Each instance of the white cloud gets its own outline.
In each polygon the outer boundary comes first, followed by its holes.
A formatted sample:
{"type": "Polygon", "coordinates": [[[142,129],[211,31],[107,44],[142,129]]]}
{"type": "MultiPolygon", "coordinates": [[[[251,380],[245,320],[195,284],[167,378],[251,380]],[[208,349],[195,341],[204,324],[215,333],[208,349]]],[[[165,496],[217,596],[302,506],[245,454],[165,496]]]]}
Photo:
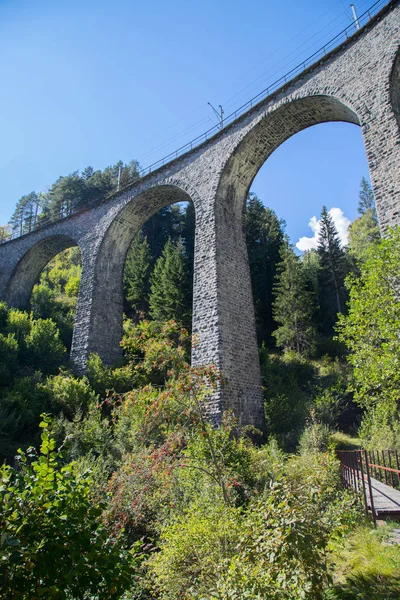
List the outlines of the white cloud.
{"type": "MultiPolygon", "coordinates": [[[[328,213],[332,218],[338,232],[342,245],[344,246],[348,244],[348,229],[351,222],[344,214],[342,209],[334,207],[329,210],[328,213]]],[[[301,237],[296,244],[296,246],[301,252],[317,248],[320,229],[321,225],[320,221],[314,215],[310,220],[308,224],[314,235],[311,237],[301,237]]]]}

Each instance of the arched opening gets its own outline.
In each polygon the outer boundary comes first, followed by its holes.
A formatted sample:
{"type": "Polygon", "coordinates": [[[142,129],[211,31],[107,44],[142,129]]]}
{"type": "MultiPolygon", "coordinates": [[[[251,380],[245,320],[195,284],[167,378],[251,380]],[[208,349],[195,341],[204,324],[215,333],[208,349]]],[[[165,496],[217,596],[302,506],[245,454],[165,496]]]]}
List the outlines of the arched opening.
{"type": "MultiPolygon", "coordinates": [[[[175,204],[192,203],[188,193],[175,185],[163,185],[146,191],[129,202],[113,220],[106,232],[97,253],[93,279],[85,280],[85,272],[83,273],[82,286],[83,294],[88,285],[93,296],[89,314],[84,314],[81,324],[86,320],[84,327],[89,328],[89,336],[83,340],[79,337],[74,338],[72,354],[76,366],[83,369],[90,353],[97,353],[105,363],[111,364],[121,356],[120,342],[122,338],[124,309],[130,311],[135,318],[140,318],[140,313],[150,309],[143,305],[143,298],[131,298],[130,304],[124,297],[129,287],[126,275],[124,287],[124,270],[127,258],[135,252],[135,238],[138,245],[138,236],[143,245],[144,237],[151,237],[151,231],[146,231],[146,222],[165,208],[175,204]],[[128,250],[134,245],[130,255],[128,250]]],[[[152,246],[162,253],[160,240],[151,240],[152,246]]],[[[156,252],[150,261],[154,269],[158,257],[156,252]]],[[[149,268],[145,276],[148,285],[151,276],[149,268]]],[[[188,255],[193,251],[187,246],[188,255]]],[[[155,227],[155,220],[149,226],[155,227]]],[[[168,219],[174,211],[169,211],[168,219]]]]}
{"type": "Polygon", "coordinates": [[[172,319],[190,331],[192,316],[193,281],[194,241],[195,225],[193,202],[188,201],[174,204],[163,208],[145,222],[141,230],[134,238],[127,253],[124,269],[124,314],[135,323],[145,319],[151,319],[164,322],[172,319]]]}
{"type": "MultiPolygon", "coordinates": [[[[275,151],[296,134],[315,125],[333,122],[360,125],[358,117],[354,110],[339,99],[325,96],[314,96],[282,103],[278,108],[259,119],[240,142],[230,158],[222,174],[216,200],[216,209],[219,231],[217,256],[221,266],[222,279],[220,287],[220,304],[223,308],[220,318],[225,367],[223,367],[226,377],[234,381],[236,372],[240,372],[242,382],[251,369],[253,381],[258,367],[257,345],[255,332],[260,313],[265,306],[256,306],[255,312],[252,301],[255,285],[251,286],[250,271],[247,261],[248,249],[246,245],[246,201],[257,174],[275,151]],[[248,350],[252,343],[254,349],[252,355],[248,350]]],[[[270,297],[267,309],[267,327],[258,331],[258,341],[277,347],[277,340],[273,335],[277,329],[277,324],[272,322],[274,315],[274,288],[276,281],[277,265],[282,261],[281,250],[284,240],[284,231],[280,231],[279,197],[275,198],[274,206],[270,205],[267,188],[264,198],[262,190],[258,192],[267,207],[275,208],[275,213],[267,219],[264,231],[256,232],[254,238],[255,246],[259,245],[261,234],[276,236],[272,244],[273,258],[267,254],[261,259],[266,261],[270,297]],[[270,265],[274,259],[276,265],[270,265]]],[[[264,387],[270,389],[279,381],[288,382],[291,377],[286,364],[279,373],[267,371],[268,382],[264,376],[264,387]]],[[[278,390],[276,408],[278,412],[274,416],[274,423],[283,421],[285,414],[294,414],[289,401],[286,406],[278,390]],[[277,414],[282,408],[282,415],[277,414]]],[[[261,293],[257,301],[265,301],[265,281],[261,281],[261,293]]],[[[255,265],[259,278],[264,276],[255,256],[255,265]]],[[[290,159],[287,163],[287,177],[291,167],[290,159]]],[[[321,205],[317,214],[318,219],[324,201],[321,197],[321,205]]],[[[306,224],[313,214],[304,216],[306,224]]],[[[291,308],[286,308],[287,314],[291,314],[291,308]]],[[[259,212],[265,212],[262,204],[259,212]]],[[[257,209],[252,215],[257,218],[257,209]]],[[[280,353],[280,347],[274,351],[280,353]]]]}
{"type": "Polygon", "coordinates": [[[52,319],[56,324],[60,334],[60,338],[69,353],[71,348],[78,296],[82,269],[81,262],[81,253],[77,245],[60,252],[47,263],[40,275],[39,281],[34,285],[30,301],[30,308],[33,319],[52,319]]]}
{"type": "Polygon", "coordinates": [[[34,319],[52,319],[56,325],[59,332],[60,338],[68,353],[71,348],[77,301],[81,274],[81,254],[78,244],[70,237],[63,234],[46,238],[35,245],[24,255],[15,268],[6,289],[5,300],[11,306],[25,310],[29,310],[34,319]]]}
{"type": "Polygon", "coordinates": [[[28,308],[32,292],[34,285],[38,282],[40,275],[47,264],[58,254],[68,248],[76,247],[78,244],[74,239],[67,235],[53,235],[41,240],[26,252],[19,261],[14,270],[9,280],[5,291],[4,298],[9,305],[24,309],[28,308]]]}

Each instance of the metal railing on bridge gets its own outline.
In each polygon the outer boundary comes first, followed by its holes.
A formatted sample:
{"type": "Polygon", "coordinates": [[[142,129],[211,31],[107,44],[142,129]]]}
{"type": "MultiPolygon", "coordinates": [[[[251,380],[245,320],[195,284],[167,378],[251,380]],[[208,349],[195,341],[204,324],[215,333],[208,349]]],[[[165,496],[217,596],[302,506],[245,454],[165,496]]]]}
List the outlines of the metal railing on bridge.
{"type": "Polygon", "coordinates": [[[340,461],[340,467],[341,477],[346,487],[351,488],[362,495],[365,511],[367,515],[371,514],[375,527],[378,518],[391,516],[398,518],[400,514],[400,467],[399,454],[397,450],[374,451],[360,450],[353,451],[337,451],[337,455],[340,461]]]}

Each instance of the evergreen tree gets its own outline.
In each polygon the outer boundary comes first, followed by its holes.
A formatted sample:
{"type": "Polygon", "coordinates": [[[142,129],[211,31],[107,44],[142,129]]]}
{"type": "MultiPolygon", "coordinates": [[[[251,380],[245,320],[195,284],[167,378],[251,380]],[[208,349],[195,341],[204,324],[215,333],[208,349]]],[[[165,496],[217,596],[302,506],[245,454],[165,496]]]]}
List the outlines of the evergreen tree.
{"type": "Polygon", "coordinates": [[[361,216],[352,223],[349,230],[349,252],[358,264],[365,262],[368,254],[368,250],[370,246],[378,243],[381,239],[373,192],[371,186],[364,177],[361,182],[359,196],[358,211],[361,216]]]}
{"type": "Polygon", "coordinates": [[[128,252],[124,272],[124,279],[125,297],[130,309],[134,311],[135,316],[139,317],[140,315],[147,316],[149,308],[150,280],[150,276],[152,261],[148,242],[146,238],[140,233],[134,240],[128,252]]]}
{"type": "Polygon", "coordinates": [[[151,277],[151,292],[149,301],[150,309],[150,314],[152,318],[158,321],[165,321],[173,319],[180,323],[189,329],[191,317],[190,315],[191,301],[190,287],[189,283],[187,261],[183,251],[182,243],[179,239],[178,244],[174,244],[171,239],[168,239],[161,256],[157,261],[151,277]]]}
{"type": "Polygon", "coordinates": [[[312,353],[315,347],[315,329],[312,322],[312,317],[314,302],[314,296],[308,285],[307,278],[303,265],[294,252],[292,247],[288,246],[282,250],[282,261],[278,266],[278,273],[274,290],[276,298],[273,304],[274,318],[280,325],[273,333],[278,346],[288,350],[293,350],[299,353],[312,353]]]}
{"type": "Polygon", "coordinates": [[[372,211],[376,219],[376,213],[375,202],[372,188],[368,181],[363,177],[361,182],[359,196],[358,211],[360,215],[364,215],[368,211],[372,211]]]}
{"type": "Polygon", "coordinates": [[[345,295],[344,280],[347,270],[345,262],[345,254],[341,246],[339,235],[332,218],[329,214],[326,207],[323,205],[321,215],[321,224],[317,250],[320,260],[320,270],[319,285],[321,292],[321,300],[324,323],[330,331],[336,320],[337,313],[342,313],[345,305],[345,295]]]}
{"type": "Polygon", "coordinates": [[[26,233],[28,233],[34,229],[38,220],[40,205],[40,199],[35,191],[21,197],[18,201],[15,209],[9,223],[10,227],[14,234],[19,235],[26,233]]]}
{"type": "Polygon", "coordinates": [[[174,219],[170,205],[160,210],[145,223],[142,229],[142,233],[147,239],[153,261],[156,261],[161,255],[166,244],[169,239],[174,237],[173,233],[174,227],[173,228],[174,219]]]}
{"type": "Polygon", "coordinates": [[[246,205],[246,238],[250,269],[256,318],[257,334],[259,342],[264,341],[271,345],[272,340],[271,335],[274,328],[272,305],[274,298],[273,288],[277,269],[277,265],[280,261],[280,251],[284,238],[284,222],[278,218],[273,210],[264,207],[260,199],[254,194],[250,194],[246,205]]]}

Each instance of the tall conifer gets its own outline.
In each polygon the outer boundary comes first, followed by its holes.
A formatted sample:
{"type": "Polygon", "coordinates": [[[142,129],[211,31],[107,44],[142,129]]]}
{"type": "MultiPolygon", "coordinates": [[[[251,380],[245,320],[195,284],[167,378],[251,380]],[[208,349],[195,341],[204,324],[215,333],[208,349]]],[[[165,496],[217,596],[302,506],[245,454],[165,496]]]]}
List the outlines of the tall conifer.
{"type": "Polygon", "coordinates": [[[274,298],[273,288],[278,264],[281,260],[280,251],[284,238],[284,222],[278,218],[273,210],[266,208],[255,194],[250,194],[246,205],[246,238],[252,285],[253,296],[256,316],[257,334],[259,341],[265,341],[271,344],[271,335],[274,328],[272,309],[272,305],[274,298]]]}
{"type": "Polygon", "coordinates": [[[278,272],[274,289],[276,298],[273,304],[274,318],[279,324],[278,328],[273,332],[277,345],[287,350],[293,350],[299,353],[313,353],[315,346],[315,329],[312,322],[312,318],[314,306],[314,294],[309,288],[306,274],[303,265],[292,249],[290,245],[282,250],[282,261],[278,266],[278,272]]]}
{"type": "Polygon", "coordinates": [[[344,280],[346,273],[345,254],[342,248],[338,232],[332,218],[328,212],[326,206],[323,206],[321,213],[321,225],[319,235],[317,251],[320,258],[320,280],[321,302],[325,318],[325,323],[329,328],[333,326],[336,320],[337,313],[342,313],[345,305],[345,295],[344,280]]]}
{"type": "Polygon", "coordinates": [[[136,319],[142,315],[147,316],[149,308],[150,280],[152,261],[148,241],[142,234],[138,234],[134,240],[129,250],[125,264],[124,275],[124,281],[125,297],[130,309],[134,311],[136,319]]]}
{"type": "Polygon", "coordinates": [[[153,272],[151,276],[151,290],[149,302],[150,308],[150,314],[154,320],[165,321],[173,319],[189,329],[190,325],[191,301],[187,261],[185,257],[181,240],[175,245],[170,238],[168,239],[161,256],[157,261],[153,272]]]}

